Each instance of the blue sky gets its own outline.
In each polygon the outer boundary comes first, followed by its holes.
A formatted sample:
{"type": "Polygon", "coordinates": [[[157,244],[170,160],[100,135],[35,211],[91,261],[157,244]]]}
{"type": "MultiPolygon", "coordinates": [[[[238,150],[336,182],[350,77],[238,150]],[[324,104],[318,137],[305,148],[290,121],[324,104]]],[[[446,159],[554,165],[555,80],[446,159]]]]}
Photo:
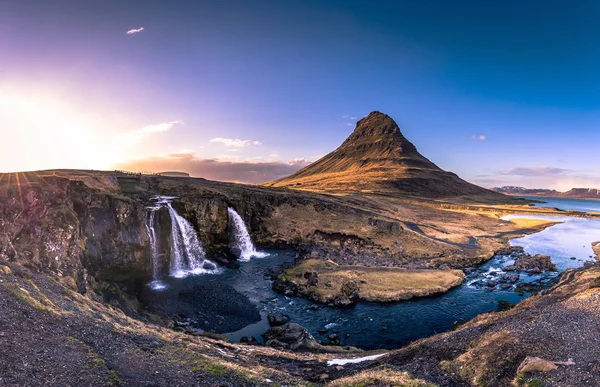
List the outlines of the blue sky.
{"type": "Polygon", "coordinates": [[[187,169],[194,174],[217,179],[256,182],[288,173],[336,148],[352,130],[357,119],[376,109],[395,118],[405,135],[432,161],[468,180],[488,187],[505,184],[566,189],[575,186],[600,186],[597,146],[600,142],[600,23],[600,3],[593,1],[450,1],[143,1],[4,1],[0,8],[0,132],[14,144],[0,156],[0,171],[62,167],[79,168],[187,169]]]}

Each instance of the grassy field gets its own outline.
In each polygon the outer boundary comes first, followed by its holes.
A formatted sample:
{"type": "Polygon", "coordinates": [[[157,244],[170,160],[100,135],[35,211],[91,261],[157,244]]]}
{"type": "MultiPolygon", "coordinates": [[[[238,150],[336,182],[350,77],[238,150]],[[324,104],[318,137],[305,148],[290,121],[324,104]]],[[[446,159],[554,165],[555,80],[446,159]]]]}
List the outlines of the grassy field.
{"type": "Polygon", "coordinates": [[[315,286],[308,286],[309,293],[317,296],[320,302],[326,303],[356,285],[358,297],[363,300],[377,302],[389,302],[409,299],[411,298],[446,292],[451,288],[459,285],[463,282],[465,277],[461,270],[408,270],[400,268],[354,266],[338,265],[330,261],[324,261],[312,259],[301,262],[297,267],[286,270],[282,275],[282,279],[306,287],[308,281],[303,274],[307,272],[318,272],[318,281],[315,286]]]}

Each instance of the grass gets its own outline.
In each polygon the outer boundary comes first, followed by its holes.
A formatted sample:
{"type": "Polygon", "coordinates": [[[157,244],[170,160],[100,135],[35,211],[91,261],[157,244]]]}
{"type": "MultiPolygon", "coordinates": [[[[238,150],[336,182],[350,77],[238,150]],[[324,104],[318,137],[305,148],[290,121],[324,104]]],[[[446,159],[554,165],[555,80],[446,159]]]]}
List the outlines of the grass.
{"type": "Polygon", "coordinates": [[[304,272],[318,272],[318,281],[316,286],[308,287],[310,294],[316,295],[321,302],[327,302],[343,291],[344,285],[350,282],[355,282],[359,286],[358,294],[359,298],[367,301],[388,302],[402,300],[444,292],[464,282],[464,273],[459,270],[408,270],[400,268],[352,266],[342,266],[329,261],[312,259],[301,262],[298,266],[282,272],[282,279],[301,285],[307,285],[307,281],[304,277],[304,272]]]}
{"type": "Polygon", "coordinates": [[[551,221],[542,219],[528,218],[514,218],[509,221],[522,229],[530,229],[544,227],[548,227],[552,225],[558,224],[563,222],[551,221]]]}
{"type": "Polygon", "coordinates": [[[378,369],[376,370],[364,371],[355,375],[339,379],[332,382],[327,385],[329,387],[361,387],[376,386],[405,387],[435,387],[436,385],[428,383],[419,379],[414,379],[411,375],[406,372],[400,372],[388,369],[378,369]]]}

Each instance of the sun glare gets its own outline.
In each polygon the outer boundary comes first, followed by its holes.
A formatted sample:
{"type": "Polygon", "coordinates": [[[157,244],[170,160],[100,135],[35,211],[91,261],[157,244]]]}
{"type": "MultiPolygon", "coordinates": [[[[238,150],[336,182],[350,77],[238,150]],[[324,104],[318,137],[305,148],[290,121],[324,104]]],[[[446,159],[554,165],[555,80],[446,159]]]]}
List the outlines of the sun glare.
{"type": "Polygon", "coordinates": [[[103,169],[109,167],[113,161],[114,153],[109,151],[108,140],[101,135],[101,123],[74,108],[65,101],[53,96],[37,94],[30,95],[0,91],[0,118],[3,126],[0,130],[4,145],[0,157],[0,163],[3,171],[50,169],[59,168],[103,169]]]}

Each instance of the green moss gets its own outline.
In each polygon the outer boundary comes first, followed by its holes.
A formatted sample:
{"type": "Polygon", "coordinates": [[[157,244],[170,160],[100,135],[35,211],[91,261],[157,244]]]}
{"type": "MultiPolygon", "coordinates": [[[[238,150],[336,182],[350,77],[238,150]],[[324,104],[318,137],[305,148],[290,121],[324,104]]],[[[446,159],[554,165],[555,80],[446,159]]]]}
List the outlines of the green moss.
{"type": "Polygon", "coordinates": [[[543,383],[539,379],[535,379],[533,380],[532,380],[527,383],[527,387],[543,387],[543,383]]]}
{"type": "Polygon", "coordinates": [[[195,372],[203,371],[208,373],[213,376],[222,376],[230,374],[231,370],[224,366],[220,364],[204,360],[195,360],[190,371],[195,372]]]}
{"type": "Polygon", "coordinates": [[[487,383],[482,377],[480,377],[475,380],[475,385],[478,387],[487,387],[488,384],[487,383]]]}

